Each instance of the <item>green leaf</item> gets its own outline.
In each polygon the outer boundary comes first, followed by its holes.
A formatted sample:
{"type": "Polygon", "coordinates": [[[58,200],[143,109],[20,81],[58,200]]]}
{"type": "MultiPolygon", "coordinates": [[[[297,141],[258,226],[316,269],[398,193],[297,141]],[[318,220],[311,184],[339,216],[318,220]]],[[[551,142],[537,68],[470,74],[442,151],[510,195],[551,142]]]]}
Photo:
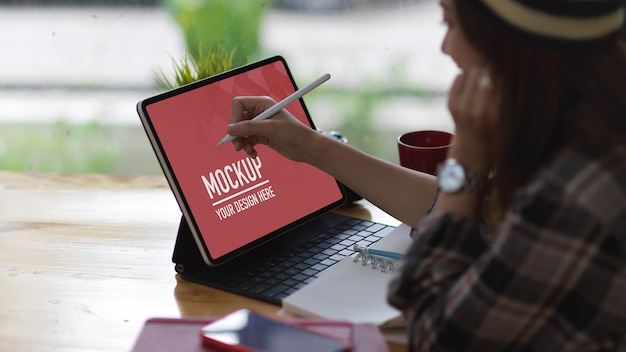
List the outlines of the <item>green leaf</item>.
{"type": "MultiPolygon", "coordinates": [[[[173,78],[166,74],[162,69],[155,73],[154,78],[157,85],[164,90],[169,90],[230,70],[234,68],[234,59],[237,49],[226,50],[222,45],[215,45],[205,54],[200,44],[198,48],[198,54],[195,56],[187,52],[182,58],[176,59],[172,59],[173,71],[173,78]]],[[[243,64],[250,63],[253,59],[249,56],[243,64]]]]}

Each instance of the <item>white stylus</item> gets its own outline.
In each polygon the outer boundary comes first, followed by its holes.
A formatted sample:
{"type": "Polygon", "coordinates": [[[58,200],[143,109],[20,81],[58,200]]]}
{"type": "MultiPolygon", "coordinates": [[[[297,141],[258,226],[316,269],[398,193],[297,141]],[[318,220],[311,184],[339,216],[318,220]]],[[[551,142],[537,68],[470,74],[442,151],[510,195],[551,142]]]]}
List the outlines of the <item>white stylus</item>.
{"type": "MultiPolygon", "coordinates": [[[[252,119],[253,121],[258,120],[263,120],[269,118],[277,113],[283,109],[291,103],[299,99],[329,79],[330,79],[330,74],[326,73],[316,80],[310,83],[304,87],[296,91],[268,109],[263,112],[252,119]]],[[[227,135],[216,145],[219,146],[230,141],[234,140],[236,137],[229,135],[227,135]]]]}

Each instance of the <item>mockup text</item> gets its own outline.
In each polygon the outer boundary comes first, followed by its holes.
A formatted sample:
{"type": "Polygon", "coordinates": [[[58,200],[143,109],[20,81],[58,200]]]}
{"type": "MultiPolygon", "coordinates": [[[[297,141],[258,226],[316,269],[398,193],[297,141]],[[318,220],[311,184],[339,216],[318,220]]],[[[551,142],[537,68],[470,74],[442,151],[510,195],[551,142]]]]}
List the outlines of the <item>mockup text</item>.
{"type": "Polygon", "coordinates": [[[208,175],[202,175],[201,179],[210,198],[220,197],[229,193],[246,187],[249,185],[258,181],[262,178],[261,170],[262,164],[260,157],[254,159],[247,157],[228,165],[221,169],[218,169],[208,173],[208,175]]]}
{"type": "Polygon", "coordinates": [[[232,202],[219,207],[214,210],[219,219],[219,220],[223,220],[236,214],[251,208],[276,196],[272,187],[273,186],[268,186],[240,198],[239,198],[232,202]]]}

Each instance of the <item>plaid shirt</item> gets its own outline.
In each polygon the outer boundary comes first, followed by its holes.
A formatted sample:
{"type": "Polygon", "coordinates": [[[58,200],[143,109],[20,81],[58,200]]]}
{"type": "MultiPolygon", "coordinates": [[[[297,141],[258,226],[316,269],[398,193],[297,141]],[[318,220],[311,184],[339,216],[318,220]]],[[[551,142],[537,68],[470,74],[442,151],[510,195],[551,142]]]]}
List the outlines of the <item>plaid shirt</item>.
{"type": "Polygon", "coordinates": [[[390,285],[389,302],[405,312],[409,321],[410,349],[417,351],[491,351],[495,350],[518,351],[617,351],[626,347],[626,148],[621,147],[605,155],[592,157],[572,151],[566,151],[517,192],[492,243],[487,242],[476,225],[449,213],[430,215],[422,221],[418,236],[406,256],[404,267],[390,285]]]}

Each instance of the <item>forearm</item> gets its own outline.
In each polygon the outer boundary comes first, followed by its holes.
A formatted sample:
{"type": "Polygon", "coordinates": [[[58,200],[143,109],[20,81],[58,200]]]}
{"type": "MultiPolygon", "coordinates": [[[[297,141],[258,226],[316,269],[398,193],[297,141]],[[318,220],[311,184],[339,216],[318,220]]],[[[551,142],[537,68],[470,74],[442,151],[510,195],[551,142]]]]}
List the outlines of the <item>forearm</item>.
{"type": "Polygon", "coordinates": [[[464,192],[456,194],[449,194],[441,192],[432,213],[438,213],[449,212],[471,221],[476,221],[480,218],[480,214],[482,194],[464,192]]]}
{"type": "Polygon", "coordinates": [[[436,189],[436,180],[433,176],[408,169],[387,161],[374,157],[355,148],[322,135],[314,136],[309,144],[311,148],[306,160],[310,164],[332,175],[338,180],[383,210],[402,222],[415,227],[426,213],[432,202],[436,189]]]}

